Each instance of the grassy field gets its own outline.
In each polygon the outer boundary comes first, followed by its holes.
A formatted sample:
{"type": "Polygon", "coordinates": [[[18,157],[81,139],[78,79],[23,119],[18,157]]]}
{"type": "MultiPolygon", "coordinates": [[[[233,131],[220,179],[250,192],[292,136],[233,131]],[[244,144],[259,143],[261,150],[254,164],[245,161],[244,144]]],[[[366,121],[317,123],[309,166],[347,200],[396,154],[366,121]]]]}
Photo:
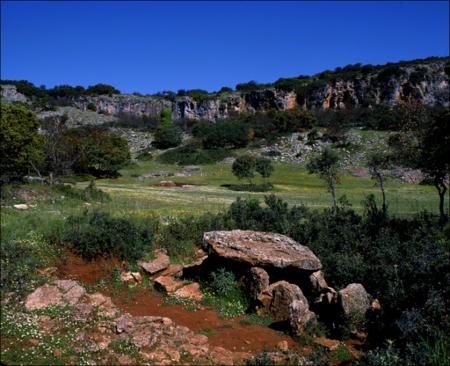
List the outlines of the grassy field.
{"type": "MultiPolygon", "coordinates": [[[[119,213],[135,215],[161,214],[165,215],[196,214],[207,212],[216,212],[224,209],[238,197],[257,197],[262,199],[266,193],[235,192],[220,186],[227,183],[234,184],[240,183],[231,173],[231,166],[220,164],[205,165],[201,167],[203,175],[184,177],[161,177],[138,179],[141,175],[162,170],[176,172],[182,171],[181,167],[160,164],[150,161],[137,163],[123,170],[121,178],[97,180],[97,186],[110,194],[114,200],[102,206],[115,214],[119,213]],[[157,186],[162,179],[190,185],[188,188],[177,187],[170,188],[157,186]]],[[[281,197],[290,204],[304,204],[310,207],[319,208],[329,207],[331,200],[331,196],[326,190],[324,183],[316,176],[308,174],[303,167],[295,164],[285,164],[277,163],[275,167],[275,171],[270,181],[274,186],[273,193],[281,197]]],[[[386,186],[389,208],[392,214],[401,215],[407,215],[424,210],[437,211],[438,199],[434,187],[430,186],[406,184],[393,180],[388,180],[386,186]]],[[[379,199],[379,190],[373,180],[344,175],[341,183],[337,188],[337,197],[345,195],[354,208],[360,212],[365,195],[372,193],[379,199]]],[[[78,187],[85,187],[87,183],[78,183],[78,187]]],[[[255,178],[256,184],[263,181],[259,178],[255,178]]]]}

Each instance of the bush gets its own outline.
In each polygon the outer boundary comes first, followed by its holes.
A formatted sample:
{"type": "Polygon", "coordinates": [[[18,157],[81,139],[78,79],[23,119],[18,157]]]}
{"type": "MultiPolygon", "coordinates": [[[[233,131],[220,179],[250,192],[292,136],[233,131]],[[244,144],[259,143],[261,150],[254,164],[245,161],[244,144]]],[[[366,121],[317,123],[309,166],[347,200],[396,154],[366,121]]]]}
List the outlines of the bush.
{"type": "Polygon", "coordinates": [[[233,153],[228,150],[224,149],[216,149],[204,150],[199,148],[195,145],[188,145],[186,146],[178,147],[178,148],[167,151],[162,154],[158,156],[158,160],[163,163],[170,164],[188,165],[207,164],[218,162],[228,157],[233,156],[233,153]]]}
{"type": "Polygon", "coordinates": [[[96,105],[93,103],[88,103],[86,107],[88,109],[86,110],[94,111],[94,113],[97,109],[96,105]]]}
{"type": "Polygon", "coordinates": [[[67,227],[62,242],[70,247],[78,255],[88,260],[100,257],[104,257],[111,256],[131,261],[134,261],[144,256],[150,248],[153,237],[153,233],[150,229],[137,225],[126,219],[113,218],[109,214],[96,210],[91,211],[85,210],[81,216],[70,216],[67,220],[67,227]]]}
{"type": "Polygon", "coordinates": [[[161,149],[165,149],[175,147],[179,145],[182,141],[182,132],[179,128],[173,127],[166,128],[158,128],[154,135],[154,139],[153,143],[156,148],[161,149]]]}
{"type": "Polygon", "coordinates": [[[247,146],[247,144],[253,140],[253,131],[243,122],[235,120],[221,120],[215,123],[203,122],[197,123],[193,128],[193,135],[201,140],[204,148],[209,149],[226,148],[224,147],[238,148],[247,146]]]}
{"type": "Polygon", "coordinates": [[[113,86],[106,84],[105,84],[100,83],[93,86],[89,86],[86,90],[86,94],[89,95],[107,95],[120,94],[120,91],[113,87],[113,86]]]}

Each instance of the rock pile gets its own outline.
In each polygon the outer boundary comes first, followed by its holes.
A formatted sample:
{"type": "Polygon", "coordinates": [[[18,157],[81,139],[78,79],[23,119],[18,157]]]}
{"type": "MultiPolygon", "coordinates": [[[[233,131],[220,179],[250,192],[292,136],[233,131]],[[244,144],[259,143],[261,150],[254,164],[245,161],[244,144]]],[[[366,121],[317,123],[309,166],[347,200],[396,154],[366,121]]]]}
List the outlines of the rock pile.
{"type": "Polygon", "coordinates": [[[207,262],[211,268],[219,265],[227,265],[241,276],[240,283],[245,287],[245,291],[254,302],[255,309],[258,314],[269,314],[274,321],[288,323],[293,333],[299,335],[303,332],[307,324],[316,320],[316,314],[328,320],[331,316],[334,322],[340,323],[356,331],[361,324],[367,312],[371,307],[370,296],[361,284],[351,284],[338,292],[332,288],[328,286],[321,269],[321,262],[310,249],[283,235],[271,233],[236,230],[232,231],[216,231],[204,233],[203,244],[209,256],[207,262]]]}

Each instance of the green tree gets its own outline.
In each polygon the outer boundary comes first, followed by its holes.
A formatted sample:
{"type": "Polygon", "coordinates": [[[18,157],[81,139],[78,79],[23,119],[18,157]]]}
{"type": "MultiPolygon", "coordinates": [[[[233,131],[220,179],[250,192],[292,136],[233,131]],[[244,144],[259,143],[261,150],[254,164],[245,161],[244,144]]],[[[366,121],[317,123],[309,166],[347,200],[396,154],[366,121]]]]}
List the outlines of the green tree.
{"type": "Polygon", "coordinates": [[[335,191],[335,185],[340,183],[339,158],[338,154],[333,150],[327,146],[319,155],[313,156],[307,164],[308,173],[313,174],[318,174],[320,178],[326,182],[327,186],[327,190],[331,193],[333,201],[333,213],[336,214],[337,210],[336,198],[335,191]]]}
{"type": "Polygon", "coordinates": [[[384,175],[382,170],[389,169],[391,165],[390,156],[388,153],[380,151],[373,151],[369,154],[367,164],[371,174],[372,179],[376,179],[382,194],[382,211],[386,216],[387,210],[387,204],[385,191],[384,184],[384,175]]]}
{"type": "Polygon", "coordinates": [[[86,90],[86,94],[95,95],[107,95],[120,94],[120,91],[112,86],[107,84],[100,83],[93,86],[89,86],[86,90]]]}
{"type": "MultiPolygon", "coordinates": [[[[439,198],[439,210],[442,222],[446,220],[444,205],[445,201],[445,195],[448,188],[448,180],[450,176],[450,113],[449,108],[433,113],[427,124],[422,125],[421,131],[418,131],[418,148],[419,152],[418,167],[431,178],[438,192],[439,198]]],[[[449,218],[450,216],[450,189],[449,191],[449,218]]]]}
{"type": "Polygon", "coordinates": [[[253,156],[247,155],[242,155],[235,160],[232,165],[232,173],[239,179],[248,179],[250,184],[252,185],[252,179],[255,176],[256,160],[253,156]]]}
{"type": "Polygon", "coordinates": [[[182,141],[182,133],[180,129],[173,126],[172,121],[172,114],[171,110],[166,108],[167,109],[163,109],[160,115],[160,122],[159,126],[155,132],[154,137],[154,144],[157,148],[162,149],[174,147],[178,146],[182,141]]]}
{"type": "Polygon", "coordinates": [[[0,181],[7,181],[21,178],[28,173],[29,170],[33,170],[40,176],[39,168],[44,159],[43,148],[43,138],[38,132],[39,122],[33,112],[23,105],[13,104],[1,104],[1,111],[0,140],[1,166],[0,181]]]}
{"type": "Polygon", "coordinates": [[[265,179],[269,177],[270,177],[274,170],[274,168],[270,159],[269,159],[261,157],[257,158],[255,162],[255,166],[256,172],[257,172],[265,179]]]}

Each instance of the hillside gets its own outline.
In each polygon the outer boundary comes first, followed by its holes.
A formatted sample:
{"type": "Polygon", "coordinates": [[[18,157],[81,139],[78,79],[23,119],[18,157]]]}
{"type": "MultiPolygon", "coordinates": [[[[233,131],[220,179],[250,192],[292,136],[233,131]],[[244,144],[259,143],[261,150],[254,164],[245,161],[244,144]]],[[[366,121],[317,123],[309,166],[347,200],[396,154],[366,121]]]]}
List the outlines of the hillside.
{"type": "MultiPolygon", "coordinates": [[[[109,92],[102,89],[62,86],[44,90],[34,87],[31,83],[3,80],[2,85],[2,101],[44,100],[51,105],[61,105],[72,106],[85,111],[93,110],[103,115],[116,115],[125,113],[137,116],[158,117],[163,109],[168,108],[172,110],[173,120],[188,119],[204,119],[212,121],[233,116],[242,113],[254,113],[258,111],[285,110],[297,107],[313,110],[348,109],[378,105],[393,106],[410,100],[429,106],[449,106],[449,79],[445,69],[449,67],[449,57],[445,58],[434,58],[394,63],[378,66],[356,64],[338,68],[334,71],[325,71],[312,76],[301,76],[294,78],[282,78],[271,84],[260,84],[253,82],[238,84],[235,91],[223,87],[220,92],[210,93],[200,90],[159,93],[151,96],[131,95],[127,94],[97,95],[109,92]]],[[[112,87],[112,92],[119,92],[112,87]]]]}

